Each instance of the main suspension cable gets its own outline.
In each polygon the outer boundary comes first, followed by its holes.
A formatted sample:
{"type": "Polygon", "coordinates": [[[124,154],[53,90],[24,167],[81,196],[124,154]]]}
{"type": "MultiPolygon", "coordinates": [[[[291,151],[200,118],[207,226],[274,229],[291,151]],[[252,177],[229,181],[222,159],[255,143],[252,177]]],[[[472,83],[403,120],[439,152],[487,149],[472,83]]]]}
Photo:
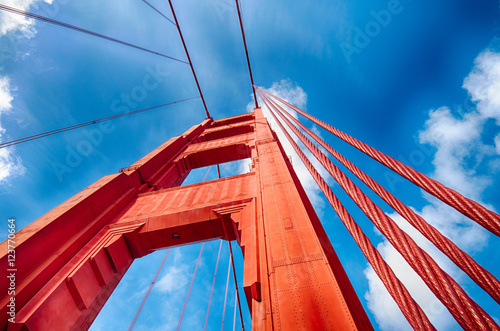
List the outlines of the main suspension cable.
{"type": "Polygon", "coordinates": [[[200,96],[196,96],[194,97],[188,98],[154,106],[128,112],[94,120],[81,123],[70,126],[41,133],[5,142],[0,144],[0,149],[15,145],[29,141],[60,133],[84,127],[119,118],[128,116],[147,111],[183,102],[197,98],[200,96]]]}
{"type": "Polygon", "coordinates": [[[276,96],[256,86],[256,88],[273,97],[289,107],[349,144],[377,161],[439,199],[479,224],[496,235],[500,237],[500,216],[494,212],[489,210],[478,203],[465,197],[454,190],[447,187],[397,160],[387,155],[343,132],[316,118],[276,96]]]}
{"type": "Polygon", "coordinates": [[[91,35],[117,43],[138,49],[147,52],[167,58],[176,61],[187,64],[189,63],[180,59],[176,58],[145,48],[101,34],[82,28],[59,21],[46,17],[22,10],[12,7],[6,5],[0,4],[0,10],[2,10],[19,15],[25,16],[42,21],[84,33],[91,35]]]}
{"type": "Polygon", "coordinates": [[[202,92],[191,60],[186,44],[184,40],[180,26],[174,10],[174,8],[171,0],[168,0],[179,34],[190,66],[197,86],[198,90],[204,106],[206,112],[207,118],[210,118],[210,115],[206,105],[206,103],[202,92]]]}
{"type": "Polygon", "coordinates": [[[254,85],[253,75],[252,72],[250,62],[248,51],[245,34],[241,15],[239,1],[235,0],[239,21],[242,37],[244,45],[247,63],[253,92],[255,105],[255,108],[258,108],[258,102],[254,85]]]}
{"type": "Polygon", "coordinates": [[[280,107],[280,108],[290,119],[310,136],[357,177],[386,202],[390,206],[402,216],[416,229],[446,255],[459,267],[475,282],[489,294],[496,302],[500,304],[500,283],[497,278],[481,266],[471,257],[429,223],[401,201],[374,180],[332,147],[320,138],[286,110],[280,107]]]}
{"type": "MultiPolygon", "coordinates": [[[[408,235],[367,196],[335,165],[290,122],[289,126],[301,141],[318,160],[343,189],[396,249],[423,280],[429,288],[450,312],[464,329],[473,329],[477,328],[484,329],[500,330],[496,322],[460,287],[456,281],[452,278],[423,250],[416,244],[412,238],[408,235]]],[[[283,115],[282,117],[285,122],[289,122],[283,115]]],[[[275,111],[281,114],[280,110],[275,111]]]]}
{"type": "Polygon", "coordinates": [[[382,256],[333,192],[331,189],[283,126],[278,119],[267,103],[265,98],[262,98],[265,104],[283,132],[321,190],[357,244],[377,275],[380,279],[412,327],[416,330],[434,330],[434,328],[421,308],[414,300],[404,285],[397,277],[391,268],[385,261],[382,256]]]}

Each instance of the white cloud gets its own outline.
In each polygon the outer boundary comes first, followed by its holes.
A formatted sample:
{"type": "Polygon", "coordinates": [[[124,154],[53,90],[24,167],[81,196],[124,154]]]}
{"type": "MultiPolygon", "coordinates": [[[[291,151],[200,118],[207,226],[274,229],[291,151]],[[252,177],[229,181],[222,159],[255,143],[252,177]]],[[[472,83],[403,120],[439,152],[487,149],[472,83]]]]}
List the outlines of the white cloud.
{"type": "Polygon", "coordinates": [[[499,134],[495,137],[494,142],[495,140],[496,153],[500,155],[500,134],[499,134]]]}
{"type": "MultiPolygon", "coordinates": [[[[264,114],[271,126],[271,128],[277,132],[279,139],[283,146],[287,155],[291,156],[294,169],[304,188],[320,219],[325,203],[322,198],[321,191],[303,163],[295,152],[285,135],[281,131],[278,125],[263,103],[258,105],[262,108],[264,114]]],[[[307,102],[307,95],[301,87],[294,84],[289,80],[282,80],[279,82],[274,82],[270,88],[266,90],[295,106],[305,111],[307,102]]],[[[327,172],[309,151],[308,152],[304,146],[303,151],[325,180],[329,181],[329,176],[327,172]]],[[[293,117],[298,118],[298,113],[288,108],[285,108],[293,117]]],[[[253,111],[253,101],[247,107],[247,111],[253,111]]],[[[289,130],[290,134],[294,137],[295,142],[299,143],[299,139],[289,130]]]]}
{"type": "MultiPolygon", "coordinates": [[[[493,118],[500,126],[500,54],[487,51],[479,55],[475,61],[475,66],[463,84],[476,104],[476,109],[471,110],[460,118],[455,118],[449,108],[445,107],[430,111],[424,129],[419,135],[420,143],[433,145],[436,149],[433,161],[434,171],[431,177],[469,197],[480,202],[485,189],[493,184],[500,169],[498,155],[500,151],[500,135],[494,138],[495,146],[485,143],[485,123],[493,118]]],[[[427,194],[423,195],[429,203],[418,213],[464,250],[471,253],[483,250],[488,244],[489,233],[481,227],[461,214],[427,194]]],[[[420,305],[436,328],[440,330],[449,330],[456,329],[457,325],[452,316],[434,296],[423,282],[389,243],[385,240],[377,246],[383,256],[420,305]]],[[[370,309],[383,330],[412,330],[372,269],[368,267],[365,272],[369,282],[369,290],[365,295],[370,309]]],[[[441,267],[460,283],[464,278],[464,274],[447,258],[419,233],[414,229],[398,214],[392,214],[391,217],[425,250],[436,260],[441,267]]]]}
{"type": "MultiPolygon", "coordinates": [[[[0,11],[0,37],[7,34],[11,32],[20,31],[23,33],[24,37],[29,38],[33,37],[36,32],[33,26],[34,24],[34,19],[29,18],[17,14],[9,13],[4,11],[0,11]]],[[[41,0],[5,0],[2,4],[22,10],[28,10],[31,5],[35,4],[41,0]]],[[[42,0],[45,2],[50,4],[53,0],[42,0]]]]}
{"type": "Polygon", "coordinates": [[[189,280],[189,276],[186,265],[182,265],[181,267],[171,266],[167,271],[155,285],[155,290],[156,290],[162,293],[168,294],[177,292],[184,289],[187,284],[188,284],[189,280]]]}
{"type": "MultiPolygon", "coordinates": [[[[20,158],[13,155],[12,152],[12,148],[4,148],[0,150],[0,183],[1,183],[12,177],[24,174],[25,169],[22,164],[20,158]]],[[[0,77],[0,142],[4,141],[3,137],[5,130],[1,124],[1,119],[4,114],[8,112],[12,109],[12,105],[13,97],[11,93],[10,81],[8,77],[0,77]]]]}
{"type": "Polygon", "coordinates": [[[419,135],[420,143],[425,144],[429,144],[437,148],[434,158],[433,163],[435,167],[433,178],[471,198],[476,199],[480,198],[479,194],[491,183],[486,177],[478,175],[476,171],[476,164],[483,149],[481,139],[482,128],[484,121],[478,113],[474,112],[466,114],[463,119],[456,119],[447,107],[443,107],[429,112],[429,118],[425,124],[425,129],[419,135]],[[473,166],[466,165],[474,162],[473,166]]]}
{"type": "Polygon", "coordinates": [[[13,98],[10,92],[10,81],[8,77],[0,77],[0,117],[2,113],[1,112],[10,110],[12,107],[11,101],[12,103],[13,98]]]}
{"type": "Polygon", "coordinates": [[[480,54],[475,61],[475,67],[465,80],[463,86],[470,94],[473,101],[477,102],[477,109],[483,118],[495,118],[500,126],[500,53],[496,53],[488,50],[480,54]]]}

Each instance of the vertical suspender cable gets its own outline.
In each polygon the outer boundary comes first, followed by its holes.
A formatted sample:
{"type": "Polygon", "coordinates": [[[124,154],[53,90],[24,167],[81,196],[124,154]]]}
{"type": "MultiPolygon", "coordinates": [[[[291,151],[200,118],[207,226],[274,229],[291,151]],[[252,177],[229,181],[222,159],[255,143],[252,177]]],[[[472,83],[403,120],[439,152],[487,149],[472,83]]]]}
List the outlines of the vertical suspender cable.
{"type": "Polygon", "coordinates": [[[253,93],[254,97],[255,107],[258,108],[258,102],[254,85],[254,82],[251,67],[250,62],[246,40],[244,29],[241,16],[240,8],[238,0],[235,0],[236,4],[239,21],[242,37],[244,45],[247,62],[250,77],[252,86],[253,93]]]}
{"type": "Polygon", "coordinates": [[[244,326],[242,314],[241,305],[239,296],[239,292],[237,283],[237,279],[235,269],[234,261],[231,243],[232,242],[228,241],[231,257],[231,262],[233,271],[233,275],[234,279],[236,296],[239,310],[239,312],[241,323],[242,330],[244,331],[244,326]]]}
{"type": "Polygon", "coordinates": [[[209,166],[209,167],[204,177],[202,182],[204,182],[205,181],[212,166],[209,166]]]}
{"type": "Polygon", "coordinates": [[[196,273],[198,268],[202,253],[205,243],[203,243],[201,247],[200,251],[195,268],[190,284],[187,295],[185,300],[180,318],[177,326],[176,331],[179,331],[180,328],[182,323],[183,318],[186,308],[191,291],[194,281],[196,273]]]}
{"type": "MultiPolygon", "coordinates": [[[[185,312],[192,288],[197,270],[198,268],[201,257],[205,243],[203,243],[201,247],[200,251],[195,268],[190,284],[186,298],[183,307],[179,321],[176,330],[179,331],[180,328],[182,323],[183,317],[185,312]]],[[[203,182],[204,182],[211,168],[211,166],[210,166],[207,171],[204,177],[203,182]]],[[[220,250],[219,253],[220,255],[220,250]]]]}
{"type": "Polygon", "coordinates": [[[224,327],[224,323],[226,307],[227,299],[228,288],[230,276],[231,268],[231,257],[230,255],[229,260],[228,269],[226,285],[225,293],[225,297],[223,309],[222,323],[221,327],[221,331],[223,331],[224,327]]]}
{"type": "Polygon", "coordinates": [[[128,329],[128,331],[132,330],[140,314],[149,295],[164,264],[169,254],[171,249],[169,248],[166,253],[162,260],[160,265],[154,277],[147,290],[139,307],[128,329]]]}
{"type": "Polygon", "coordinates": [[[206,316],[203,330],[205,331],[207,327],[208,319],[211,305],[214,288],[216,278],[220,256],[222,246],[222,242],[223,242],[221,239],[220,243],[218,253],[215,270],[214,274],[213,281],[210,294],[208,306],[206,316]]]}
{"type": "MultiPolygon", "coordinates": [[[[233,271],[233,275],[234,279],[236,296],[238,304],[242,330],[244,331],[244,324],[242,314],[241,305],[239,296],[239,292],[237,282],[237,280],[235,268],[233,255],[231,243],[229,239],[227,230],[224,219],[222,219],[222,224],[225,236],[228,241],[229,248],[230,254],[230,259],[233,271]]],[[[221,178],[219,166],[218,164],[217,166],[219,178],[221,178]]]]}
{"type": "Polygon", "coordinates": [[[207,117],[207,118],[211,118],[207,108],[206,103],[199,84],[193,65],[186,45],[182,34],[180,26],[175,13],[173,5],[171,0],[169,0],[169,4],[172,12],[175,23],[178,29],[179,34],[190,66],[201,98],[204,106],[207,117]]]}
{"type": "Polygon", "coordinates": [[[234,308],[233,321],[233,331],[235,331],[236,323],[237,304],[237,296],[235,292],[234,308]]]}

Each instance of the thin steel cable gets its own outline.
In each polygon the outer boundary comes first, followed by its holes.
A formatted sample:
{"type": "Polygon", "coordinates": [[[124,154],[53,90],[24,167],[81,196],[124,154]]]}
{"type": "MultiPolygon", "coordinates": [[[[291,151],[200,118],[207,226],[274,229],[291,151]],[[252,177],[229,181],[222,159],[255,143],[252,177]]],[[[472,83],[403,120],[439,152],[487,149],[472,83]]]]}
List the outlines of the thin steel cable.
{"type": "Polygon", "coordinates": [[[500,237],[500,215],[497,214],[487,209],[478,203],[468,198],[419,172],[408,166],[356,139],[322,121],[312,116],[274,95],[256,86],[256,88],[262,91],[278,100],[336,136],[359,150],[397,173],[431,194],[435,196],[496,235],[500,237]]]}
{"type": "Polygon", "coordinates": [[[179,331],[182,323],[183,318],[187,305],[188,301],[194,281],[199,264],[203,250],[205,243],[204,241],[203,243],[200,250],[200,251],[195,268],[190,284],[186,298],[183,307],[179,321],[177,326],[176,331],[179,331]]]}
{"type": "Polygon", "coordinates": [[[202,92],[191,60],[186,44],[184,40],[180,26],[174,10],[174,8],[171,0],[168,0],[174,20],[178,30],[185,52],[195,80],[198,90],[204,106],[206,112],[207,118],[210,118],[210,115],[206,105],[206,103],[202,92]]]}
{"type": "MultiPolygon", "coordinates": [[[[414,242],[412,238],[399,228],[395,222],[389,217],[367,196],[308,139],[290,123],[290,127],[302,142],[320,162],[345,191],[369,218],[379,230],[385,236],[423,280],[437,297],[447,308],[461,326],[466,329],[500,330],[496,322],[475,302],[470,298],[454,279],[441,269],[431,257],[414,242]]],[[[275,109],[285,122],[289,123],[288,119],[276,108],[275,109]]],[[[266,97],[262,92],[260,96],[266,101],[266,97]]]]}
{"type": "Polygon", "coordinates": [[[390,206],[402,216],[424,236],[446,255],[459,267],[475,282],[482,288],[498,303],[500,303],[500,283],[497,278],[481,266],[471,257],[467,253],[463,251],[434,227],[428,223],[420,216],[402,202],[360,169],[337,151],[325,142],[289,113],[287,110],[279,107],[289,118],[331,154],[335,158],[386,202],[390,206]]]}
{"type": "MultiPolygon", "coordinates": [[[[233,254],[231,242],[229,239],[227,229],[225,224],[224,219],[222,219],[222,223],[223,229],[225,236],[226,239],[227,237],[229,247],[231,264],[232,266],[234,280],[235,288],[235,293],[237,300],[239,310],[239,314],[241,323],[242,331],[244,331],[244,325],[242,313],[240,300],[238,287],[236,274],[233,254]]],[[[217,167],[219,179],[221,178],[221,174],[219,165],[217,163],[217,167]]]]}
{"type": "Polygon", "coordinates": [[[232,242],[228,241],[229,245],[233,274],[235,289],[237,300],[239,311],[240,318],[241,322],[241,326],[243,331],[245,330],[243,320],[241,306],[240,300],[238,287],[236,273],[235,268],[233,255],[231,243],[232,242]]]}
{"type": "Polygon", "coordinates": [[[139,46],[107,36],[85,29],[72,25],[59,21],[46,17],[22,10],[12,7],[6,5],[0,4],[0,10],[2,10],[19,15],[25,16],[42,21],[84,33],[97,37],[111,41],[137,49],[157,55],[176,61],[183,63],[188,64],[188,62],[148,49],[139,46]]]}
{"type": "Polygon", "coordinates": [[[70,126],[41,133],[5,142],[0,144],[0,149],[19,144],[25,142],[56,134],[59,133],[68,131],[95,124],[119,118],[128,116],[146,111],[155,109],[174,104],[183,102],[197,98],[199,98],[199,96],[189,98],[175,101],[163,104],[145,108],[111,116],[90,121],[77,124],[70,126]]]}
{"type": "Polygon", "coordinates": [[[233,331],[235,331],[236,326],[236,322],[237,306],[237,296],[235,292],[234,306],[233,321],[233,331]]]}
{"type": "Polygon", "coordinates": [[[134,330],[133,329],[137,320],[152,289],[158,277],[169,254],[171,249],[169,248],[168,248],[166,253],[162,260],[158,269],[144,296],[142,301],[130,325],[129,326],[128,331],[134,330]]]}
{"type": "Polygon", "coordinates": [[[204,177],[202,182],[204,182],[206,179],[212,166],[213,165],[209,166],[209,167],[204,177]]]}
{"type": "Polygon", "coordinates": [[[254,85],[253,75],[252,72],[250,62],[248,51],[245,34],[242,19],[240,10],[240,6],[238,0],[235,0],[236,4],[239,21],[245,51],[248,68],[253,92],[255,105],[255,108],[258,108],[258,102],[254,85]]]}
{"type": "Polygon", "coordinates": [[[169,18],[159,10],[147,1],[145,0],[142,1],[145,3],[159,14],[162,16],[171,23],[175,26],[177,25],[169,18]]]}
{"type": "Polygon", "coordinates": [[[224,325],[225,313],[226,309],[227,297],[229,281],[230,277],[231,267],[231,255],[229,258],[229,262],[228,269],[226,285],[225,296],[224,304],[223,309],[222,322],[221,327],[221,331],[223,331],[224,325]]]}
{"type": "MultiPolygon", "coordinates": [[[[381,280],[407,320],[415,330],[435,330],[420,306],[415,302],[406,288],[396,276],[390,266],[386,263],[381,255],[345,208],[337,197],[333,193],[328,185],[317,171],[285,129],[271,110],[271,113],[289,141],[320,188],[357,244],[377,275],[381,280]]],[[[267,100],[263,99],[265,104],[267,100]]]]}
{"type": "Polygon", "coordinates": [[[218,253],[215,270],[214,273],[212,285],[209,299],[207,311],[205,321],[203,330],[205,331],[206,330],[208,321],[209,315],[212,299],[215,283],[217,273],[220,257],[221,250],[222,246],[222,240],[220,240],[220,243],[218,253]]]}

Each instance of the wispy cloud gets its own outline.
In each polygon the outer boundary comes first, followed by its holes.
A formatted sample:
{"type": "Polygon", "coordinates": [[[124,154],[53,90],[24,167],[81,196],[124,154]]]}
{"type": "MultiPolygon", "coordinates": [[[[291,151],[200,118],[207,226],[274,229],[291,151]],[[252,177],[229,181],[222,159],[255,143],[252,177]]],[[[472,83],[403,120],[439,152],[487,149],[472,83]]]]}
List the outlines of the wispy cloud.
{"type": "MultiPolygon", "coordinates": [[[[18,176],[24,174],[25,169],[22,164],[21,159],[13,154],[13,148],[4,148],[0,150],[0,183],[4,182],[8,179],[14,176],[18,176]]],[[[4,141],[5,130],[2,126],[1,120],[5,114],[11,111],[13,98],[10,81],[7,76],[0,77],[0,142],[4,141]]]]}
{"type": "MultiPolygon", "coordinates": [[[[20,31],[23,33],[24,37],[29,38],[33,37],[36,33],[34,26],[34,20],[20,15],[9,13],[4,11],[0,11],[0,37],[9,33],[20,31]]],[[[2,2],[5,5],[17,8],[23,10],[27,10],[33,5],[42,0],[7,0],[2,2]]],[[[42,1],[51,4],[54,0],[44,0],[42,1]]]]}
{"type": "MultiPolygon", "coordinates": [[[[488,121],[495,120],[497,128],[500,124],[500,54],[488,50],[482,53],[476,58],[474,68],[464,82],[463,86],[469,93],[476,106],[462,114],[461,118],[455,117],[447,106],[430,111],[424,128],[419,134],[420,143],[429,144],[436,148],[433,161],[434,171],[431,176],[446,185],[480,202],[486,189],[493,184],[500,170],[499,164],[499,155],[500,136],[495,137],[493,145],[487,138],[486,125],[488,121]]],[[[459,213],[430,196],[423,194],[429,204],[417,213],[469,253],[480,251],[487,247],[489,236],[488,232],[459,213]]],[[[457,327],[451,315],[435,297],[403,259],[385,239],[378,247],[384,257],[407,287],[416,300],[423,308],[438,330],[450,330],[457,327]]],[[[369,267],[364,271],[369,281],[369,290],[365,295],[369,307],[383,330],[407,330],[411,329],[372,269],[369,267]]],[[[414,229],[398,214],[391,214],[392,218],[453,277],[458,281],[465,281],[463,274],[453,264],[419,233],[414,229]]]]}
{"type": "Polygon", "coordinates": [[[184,290],[189,281],[189,273],[187,269],[187,265],[182,265],[180,266],[173,266],[169,267],[167,271],[160,279],[156,284],[155,289],[156,290],[162,293],[169,294],[184,290]]]}

